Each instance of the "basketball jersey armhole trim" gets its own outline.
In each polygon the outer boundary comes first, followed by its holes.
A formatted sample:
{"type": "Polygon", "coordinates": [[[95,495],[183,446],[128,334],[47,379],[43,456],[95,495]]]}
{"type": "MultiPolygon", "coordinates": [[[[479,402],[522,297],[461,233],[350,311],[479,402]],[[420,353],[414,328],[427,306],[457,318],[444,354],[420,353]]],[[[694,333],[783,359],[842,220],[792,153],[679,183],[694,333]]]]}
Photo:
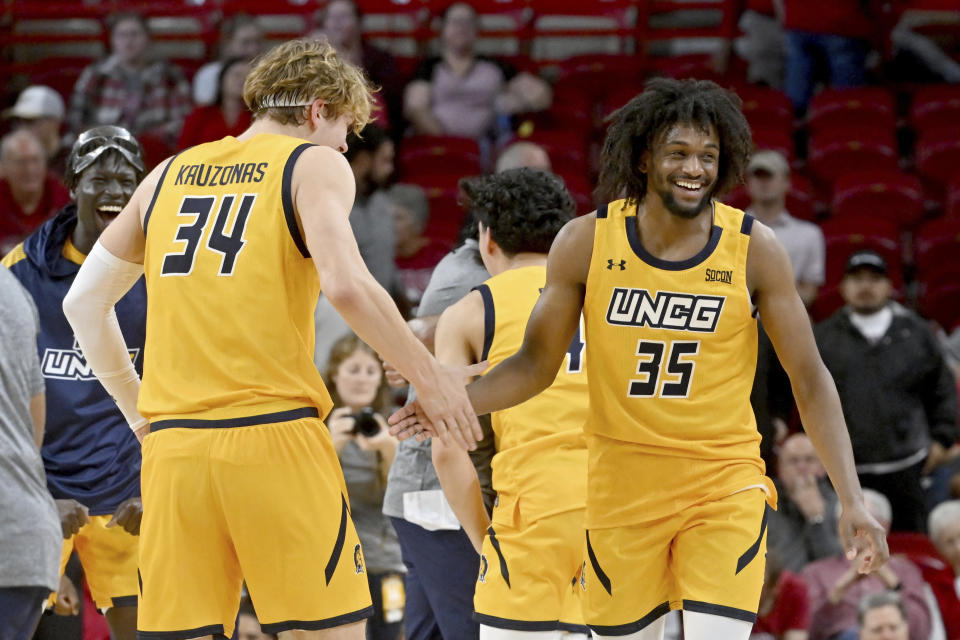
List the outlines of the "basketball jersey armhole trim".
{"type": "Polygon", "coordinates": [[[495,329],[495,310],[491,290],[487,284],[481,284],[473,288],[480,293],[484,307],[484,340],[482,350],[480,357],[481,362],[488,358],[494,337],[495,329]]]}
{"type": "Polygon", "coordinates": [[[149,205],[143,219],[142,230],[145,237],[147,232],[148,223],[166,176],[170,167],[183,151],[181,151],[173,156],[164,168],[161,174],[149,205]]]}
{"type": "Polygon", "coordinates": [[[307,149],[315,145],[307,142],[296,147],[289,156],[283,171],[281,187],[281,199],[283,211],[288,230],[296,247],[304,258],[310,258],[311,256],[300,231],[297,222],[292,195],[292,176],[296,162],[301,154],[307,149]]]}
{"type": "Polygon", "coordinates": [[[643,247],[638,235],[635,215],[624,216],[626,234],[628,242],[636,256],[651,267],[671,271],[680,271],[695,267],[709,258],[719,244],[723,229],[715,223],[712,228],[710,237],[706,245],[695,255],[685,260],[679,261],[671,261],[662,259],[652,255],[643,247]]]}
{"type": "Polygon", "coordinates": [[[608,209],[609,203],[605,203],[597,207],[596,216],[598,219],[602,219],[607,218],[608,213],[608,209]]]}
{"type": "Polygon", "coordinates": [[[755,220],[755,217],[749,214],[744,214],[741,225],[740,232],[745,235],[750,235],[752,231],[752,227],[755,220]]]}

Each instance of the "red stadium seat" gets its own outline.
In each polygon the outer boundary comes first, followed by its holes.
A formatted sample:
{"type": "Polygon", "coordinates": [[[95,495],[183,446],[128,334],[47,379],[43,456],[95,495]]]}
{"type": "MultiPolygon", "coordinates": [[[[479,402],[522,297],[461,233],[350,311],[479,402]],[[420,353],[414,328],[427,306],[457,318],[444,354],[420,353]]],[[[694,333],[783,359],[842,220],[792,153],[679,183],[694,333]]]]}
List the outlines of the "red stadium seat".
{"type": "Polygon", "coordinates": [[[752,136],[755,149],[760,150],[771,150],[778,151],[792,164],[795,157],[794,148],[793,133],[792,129],[764,128],[754,128],[752,132],[752,136]]]}
{"type": "Polygon", "coordinates": [[[573,92],[585,96],[593,103],[604,103],[610,94],[625,85],[632,87],[639,87],[643,77],[643,69],[635,56],[630,55],[597,54],[576,55],[558,62],[560,75],[555,86],[555,104],[560,96],[573,92]]]}
{"type": "Polygon", "coordinates": [[[947,191],[945,203],[945,212],[948,217],[960,219],[960,171],[953,176],[947,187],[947,191]]]}
{"type": "Polygon", "coordinates": [[[866,217],[883,218],[895,224],[901,229],[911,228],[921,220],[924,214],[923,188],[919,178],[900,171],[869,171],[846,174],[839,177],[834,184],[831,208],[834,217],[866,217]]]}
{"type": "Polygon", "coordinates": [[[559,174],[564,181],[567,188],[574,200],[577,206],[577,215],[582,215],[594,210],[596,206],[592,193],[593,188],[589,181],[580,174],[559,174]]]}
{"type": "Polygon", "coordinates": [[[551,130],[539,131],[534,130],[528,137],[520,138],[534,143],[544,148],[550,158],[552,170],[558,174],[575,174],[584,175],[588,173],[589,150],[586,139],[581,133],[574,131],[551,130]]]}
{"type": "Polygon", "coordinates": [[[900,232],[897,226],[886,220],[869,217],[845,217],[830,220],[822,224],[826,247],[826,280],[825,285],[829,287],[838,284],[843,275],[847,258],[855,251],[866,248],[874,249],[884,257],[888,264],[890,277],[895,289],[899,290],[902,284],[902,254],[899,241],[900,232]]]}
{"type": "Polygon", "coordinates": [[[742,110],[751,128],[760,128],[793,131],[793,107],[789,98],[782,92],[773,89],[755,86],[746,86],[736,91],[743,103],[742,110]]]}
{"type": "Polygon", "coordinates": [[[811,137],[808,156],[808,169],[811,176],[823,186],[829,187],[841,176],[850,172],[881,170],[897,170],[899,157],[893,130],[868,127],[850,127],[843,129],[831,129],[811,137]]]}
{"type": "Polygon", "coordinates": [[[918,131],[922,131],[950,126],[960,122],[960,86],[954,85],[938,85],[919,88],[914,95],[910,109],[909,119],[913,128],[918,131]]]}
{"type": "Polygon", "coordinates": [[[916,165],[917,172],[925,181],[927,187],[935,198],[939,198],[945,191],[946,185],[960,166],[960,123],[954,123],[953,126],[928,129],[921,133],[915,147],[916,165]]]}
{"type": "Polygon", "coordinates": [[[936,286],[928,286],[920,301],[920,308],[924,316],[934,320],[949,333],[960,325],[960,282],[954,281],[940,284],[936,286]]]}
{"type": "Polygon", "coordinates": [[[816,298],[811,306],[810,311],[811,316],[814,322],[820,322],[828,318],[841,308],[845,303],[839,289],[837,284],[830,286],[825,286],[820,288],[816,298]]]}
{"type": "Polygon", "coordinates": [[[933,274],[945,265],[955,264],[960,253],[960,219],[941,218],[929,221],[918,229],[914,238],[914,261],[916,266],[917,278],[922,281],[933,279],[933,274]]]}
{"type": "Polygon", "coordinates": [[[894,131],[896,124],[894,97],[887,90],[876,87],[863,87],[865,88],[826,89],[812,98],[809,107],[808,128],[812,136],[823,132],[850,127],[869,126],[894,131]]]}
{"type": "Polygon", "coordinates": [[[426,237],[450,247],[454,244],[466,214],[459,201],[459,193],[457,189],[425,188],[430,207],[430,214],[424,233],[426,237]]]}
{"type": "Polygon", "coordinates": [[[449,136],[412,136],[403,140],[399,156],[401,172],[405,180],[419,182],[425,177],[437,175],[450,175],[454,174],[469,175],[480,173],[482,170],[479,145],[474,139],[449,136]]]}

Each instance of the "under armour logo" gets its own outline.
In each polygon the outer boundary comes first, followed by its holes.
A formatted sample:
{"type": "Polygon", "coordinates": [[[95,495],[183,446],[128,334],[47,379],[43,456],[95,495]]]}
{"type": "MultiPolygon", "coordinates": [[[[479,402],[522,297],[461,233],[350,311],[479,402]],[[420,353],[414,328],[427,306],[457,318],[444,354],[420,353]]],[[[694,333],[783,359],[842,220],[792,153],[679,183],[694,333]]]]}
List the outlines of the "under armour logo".
{"type": "Polygon", "coordinates": [[[486,574],[488,569],[488,562],[486,556],[483,554],[481,554],[480,559],[480,569],[478,579],[479,582],[484,583],[486,574]]]}
{"type": "Polygon", "coordinates": [[[626,266],[626,260],[621,260],[618,262],[616,262],[612,259],[608,259],[608,264],[606,268],[609,270],[613,270],[614,266],[618,267],[621,271],[625,270],[626,266]]]}

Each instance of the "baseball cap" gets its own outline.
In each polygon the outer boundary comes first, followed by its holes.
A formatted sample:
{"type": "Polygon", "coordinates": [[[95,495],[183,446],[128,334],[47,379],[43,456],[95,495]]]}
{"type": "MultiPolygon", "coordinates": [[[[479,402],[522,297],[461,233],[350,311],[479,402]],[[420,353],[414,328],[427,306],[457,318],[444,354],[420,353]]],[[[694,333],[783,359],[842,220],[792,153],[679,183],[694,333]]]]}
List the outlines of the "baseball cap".
{"type": "Polygon", "coordinates": [[[65,113],[65,107],[63,99],[58,92],[48,86],[34,85],[28,87],[21,92],[14,106],[5,112],[4,116],[28,119],[50,117],[63,120],[65,113]]]}
{"type": "Polygon", "coordinates": [[[762,170],[772,174],[779,175],[789,174],[790,168],[786,158],[779,152],[772,150],[759,150],[752,155],[747,169],[747,173],[752,173],[757,170],[762,170]]]}
{"type": "Polygon", "coordinates": [[[888,267],[886,260],[877,252],[871,249],[863,249],[857,251],[850,255],[846,263],[845,272],[848,274],[863,268],[871,269],[883,275],[887,275],[888,267]]]}

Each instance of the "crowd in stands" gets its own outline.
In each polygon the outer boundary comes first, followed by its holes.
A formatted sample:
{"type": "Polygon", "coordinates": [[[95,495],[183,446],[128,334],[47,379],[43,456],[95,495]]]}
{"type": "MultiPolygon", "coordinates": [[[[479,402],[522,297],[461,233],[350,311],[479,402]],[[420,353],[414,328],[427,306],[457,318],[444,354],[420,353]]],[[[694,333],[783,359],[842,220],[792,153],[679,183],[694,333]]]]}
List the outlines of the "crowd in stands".
{"type": "MultiPolygon", "coordinates": [[[[786,377],[762,332],[753,400],[768,468],[779,492],[779,508],[769,514],[767,575],[755,637],[810,640],[960,638],[960,454],[957,393],[960,365],[960,15],[947,1],[803,0],[717,0],[740,30],[720,39],[710,55],[685,54],[653,60],[647,43],[634,43],[633,49],[538,62],[529,56],[492,55],[483,47],[485,3],[428,3],[437,47],[419,57],[398,56],[364,36],[364,0],[332,0],[319,6],[300,35],[327,39],[380,87],[377,121],[349,140],[347,156],[358,187],[350,222],[366,265],[409,318],[418,318],[435,268],[452,249],[471,246],[457,184],[463,176],[524,166],[551,170],[564,178],[583,215],[595,207],[591,192],[606,114],[642,89],[643,78],[658,73],[713,79],[740,93],[757,148],[740,188],[722,197],[772,228],[790,256],[799,294],[811,315],[822,356],[837,385],[870,511],[889,528],[893,559],[880,573],[861,577],[843,553],[836,532],[837,498],[799,421],[786,377]]],[[[226,12],[214,57],[191,72],[152,52],[150,16],[124,11],[106,17],[109,53],[85,67],[65,95],[34,77],[16,76],[0,131],[0,257],[61,209],[72,198],[62,179],[66,151],[78,134],[96,125],[118,124],[139,138],[150,166],[181,149],[244,131],[251,121],[242,88],[253,59],[269,45],[269,28],[247,12],[226,12]]],[[[350,489],[352,512],[363,540],[374,593],[383,598],[407,559],[389,521],[380,513],[393,456],[416,455],[382,433],[377,441],[333,428],[350,489]]],[[[373,403],[381,416],[391,403],[384,378],[376,377],[377,399],[349,400],[337,383],[351,360],[380,364],[345,334],[347,326],[323,298],[317,310],[317,364],[350,416],[373,403]]],[[[245,604],[241,638],[260,638],[252,608],[245,604]]],[[[383,637],[397,637],[398,619],[379,619],[383,637]]]]}

